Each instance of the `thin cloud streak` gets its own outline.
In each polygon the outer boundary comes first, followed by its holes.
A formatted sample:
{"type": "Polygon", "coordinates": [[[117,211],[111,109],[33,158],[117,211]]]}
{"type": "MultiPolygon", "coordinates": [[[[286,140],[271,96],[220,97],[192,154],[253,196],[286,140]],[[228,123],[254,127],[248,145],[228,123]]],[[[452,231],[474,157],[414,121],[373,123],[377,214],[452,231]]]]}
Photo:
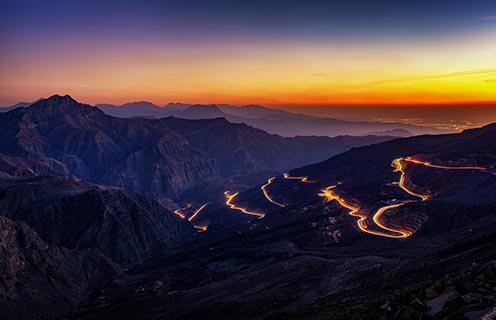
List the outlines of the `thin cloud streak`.
{"type": "Polygon", "coordinates": [[[438,79],[455,77],[471,75],[483,75],[496,73],[496,69],[483,69],[485,70],[480,70],[464,71],[449,73],[436,75],[415,77],[399,79],[384,80],[360,84],[359,86],[366,86],[380,84],[393,83],[424,80],[438,79]]]}
{"type": "Polygon", "coordinates": [[[480,19],[485,20],[496,20],[496,15],[491,15],[493,16],[484,16],[480,17],[480,19]]]}

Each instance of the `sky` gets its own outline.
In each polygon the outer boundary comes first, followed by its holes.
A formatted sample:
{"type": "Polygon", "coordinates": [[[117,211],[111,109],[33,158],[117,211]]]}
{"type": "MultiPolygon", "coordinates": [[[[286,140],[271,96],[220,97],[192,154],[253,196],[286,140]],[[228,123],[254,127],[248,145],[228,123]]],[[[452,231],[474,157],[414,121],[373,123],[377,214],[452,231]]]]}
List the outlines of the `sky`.
{"type": "Polygon", "coordinates": [[[6,106],[21,101],[31,101],[57,93],[70,94],[77,99],[89,103],[122,103],[132,101],[147,100],[162,105],[168,102],[249,104],[254,103],[272,106],[304,106],[390,104],[490,104],[496,100],[496,0],[422,0],[272,1],[268,0],[236,1],[166,1],[107,1],[0,0],[0,105],[6,106]]]}

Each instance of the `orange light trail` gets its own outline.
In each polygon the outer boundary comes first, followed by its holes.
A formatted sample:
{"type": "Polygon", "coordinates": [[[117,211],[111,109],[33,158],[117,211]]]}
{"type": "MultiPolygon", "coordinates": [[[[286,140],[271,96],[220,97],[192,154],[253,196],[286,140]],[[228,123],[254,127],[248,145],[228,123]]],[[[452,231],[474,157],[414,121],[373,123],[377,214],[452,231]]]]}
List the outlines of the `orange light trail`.
{"type": "MultiPolygon", "coordinates": [[[[367,216],[360,213],[360,207],[352,205],[347,202],[332,190],[337,186],[333,185],[321,191],[320,196],[325,197],[327,201],[335,200],[343,207],[350,210],[349,214],[360,219],[356,222],[360,230],[367,233],[380,236],[392,238],[407,238],[413,234],[410,230],[394,229],[389,227],[382,223],[380,219],[385,212],[391,209],[397,208],[411,202],[416,202],[413,200],[405,200],[398,203],[385,206],[378,209],[373,215],[372,219],[375,224],[382,229],[397,234],[392,234],[369,230],[367,228],[366,222],[367,216]]],[[[401,173],[399,181],[397,183],[401,189],[411,195],[419,198],[423,201],[429,199],[429,195],[416,193],[405,185],[406,175],[402,161],[405,161],[426,166],[429,167],[441,169],[470,170],[488,170],[484,167],[474,166],[462,166],[458,167],[450,166],[434,165],[429,162],[425,162],[414,159],[410,157],[405,158],[398,158],[393,160],[394,172],[399,172],[401,173]]]]}
{"type": "MultiPolygon", "coordinates": [[[[208,202],[204,204],[193,213],[187,220],[190,222],[197,217],[197,216],[208,204],[208,202]]],[[[181,208],[174,210],[174,213],[183,219],[187,218],[186,217],[186,215],[181,211],[185,209],[193,206],[190,204],[187,205],[189,206],[182,208],[181,208]]],[[[203,232],[207,230],[208,226],[209,225],[193,225],[194,228],[199,229],[200,232],[203,232]]]]}
{"type": "Polygon", "coordinates": [[[226,198],[225,204],[229,206],[231,209],[240,211],[246,214],[251,215],[258,216],[259,218],[263,218],[265,215],[265,213],[264,213],[249,211],[245,208],[239,207],[232,203],[233,199],[240,193],[238,192],[231,194],[230,195],[229,191],[225,191],[224,194],[226,198]]]}
{"type": "Polygon", "coordinates": [[[208,226],[204,225],[194,225],[193,227],[200,230],[198,231],[200,232],[205,232],[207,230],[208,226]]]}
{"type": "Polygon", "coordinates": [[[278,202],[272,199],[268,193],[267,189],[266,189],[276,178],[277,177],[273,177],[269,179],[268,179],[267,183],[262,186],[261,189],[266,199],[270,202],[280,207],[284,207],[287,205],[278,202]]]}
{"type": "Polygon", "coordinates": [[[373,219],[374,223],[383,229],[394,233],[398,233],[399,235],[398,236],[394,235],[387,235],[387,237],[394,238],[406,238],[412,235],[413,234],[412,232],[407,230],[393,229],[384,225],[380,220],[381,215],[388,210],[402,206],[407,203],[412,202],[410,201],[403,201],[403,202],[386,206],[382,207],[376,211],[376,212],[373,217],[373,219]]]}
{"type": "Polygon", "coordinates": [[[431,162],[426,162],[414,159],[411,157],[406,157],[405,159],[401,158],[401,160],[418,164],[434,168],[442,169],[461,170],[487,170],[487,168],[478,166],[448,166],[436,165],[429,163],[431,162]]]}
{"type": "Polygon", "coordinates": [[[404,168],[401,162],[405,158],[397,158],[392,161],[392,165],[395,167],[394,172],[399,172],[401,173],[400,178],[398,183],[399,187],[409,194],[416,197],[420,198],[423,201],[429,199],[429,195],[421,194],[419,194],[409,189],[405,186],[406,176],[406,172],[405,174],[404,168]]]}
{"type": "Polygon", "coordinates": [[[185,219],[185,215],[180,211],[183,209],[178,209],[174,210],[174,213],[183,219],[185,219]]]}
{"type": "MultiPolygon", "coordinates": [[[[343,207],[349,210],[348,214],[355,217],[358,217],[357,224],[360,230],[363,232],[379,236],[393,238],[405,238],[412,234],[411,232],[399,230],[388,228],[383,229],[400,234],[398,235],[394,235],[377,231],[369,230],[367,224],[366,225],[367,216],[361,213],[360,212],[360,207],[349,204],[346,200],[342,198],[332,190],[337,186],[335,185],[323,189],[319,195],[326,198],[326,201],[331,201],[335,200],[343,207]]],[[[376,224],[381,227],[384,226],[380,222],[379,218],[386,210],[403,205],[404,203],[392,205],[380,208],[375,214],[373,219],[376,224]],[[379,220],[379,223],[375,222],[379,220]]]]}
{"type": "Polygon", "coordinates": [[[189,220],[190,222],[205,208],[208,204],[208,202],[204,204],[193,213],[193,215],[192,215],[188,218],[188,222],[189,220]]]}
{"type": "Polygon", "coordinates": [[[285,179],[298,180],[299,180],[304,183],[315,183],[315,181],[310,181],[307,176],[299,176],[295,177],[291,176],[287,173],[284,173],[283,176],[285,179]]]}

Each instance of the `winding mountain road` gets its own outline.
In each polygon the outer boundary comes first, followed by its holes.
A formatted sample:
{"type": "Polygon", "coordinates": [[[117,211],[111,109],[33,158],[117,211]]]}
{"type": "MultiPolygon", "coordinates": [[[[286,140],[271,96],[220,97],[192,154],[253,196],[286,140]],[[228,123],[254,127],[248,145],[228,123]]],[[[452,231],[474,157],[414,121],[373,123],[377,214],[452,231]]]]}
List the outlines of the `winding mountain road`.
{"type": "MultiPolygon", "coordinates": [[[[193,213],[187,220],[191,223],[198,215],[209,203],[207,203],[209,202],[205,203],[196,210],[193,213]]],[[[188,206],[174,210],[174,213],[183,219],[186,219],[186,214],[182,212],[184,210],[192,207],[192,205],[188,203],[188,206]]],[[[202,232],[206,231],[208,227],[208,225],[191,225],[195,228],[202,232]]]]}
{"type": "Polygon", "coordinates": [[[200,212],[208,205],[208,202],[204,204],[197,209],[188,219],[189,222],[190,220],[190,222],[197,217],[200,212]]]}
{"type": "Polygon", "coordinates": [[[224,194],[226,198],[225,204],[229,206],[230,208],[231,209],[240,211],[246,214],[251,215],[257,216],[262,219],[265,215],[265,213],[259,212],[250,211],[246,208],[240,207],[235,204],[231,203],[238,194],[239,196],[239,192],[233,193],[232,195],[229,191],[225,191],[224,194]]]}
{"type": "MultiPolygon", "coordinates": [[[[388,204],[377,209],[372,216],[372,220],[376,228],[371,229],[367,223],[368,215],[361,212],[361,208],[351,203],[336,193],[336,185],[329,186],[322,190],[318,195],[325,198],[329,202],[335,200],[343,207],[349,210],[348,214],[358,218],[357,223],[358,228],[363,232],[378,236],[390,238],[406,238],[412,235],[412,231],[407,229],[393,228],[384,224],[381,220],[382,215],[389,210],[395,209],[409,203],[428,200],[431,196],[430,194],[423,194],[418,192],[407,186],[406,182],[407,178],[404,163],[411,163],[437,169],[448,170],[487,170],[487,168],[478,166],[452,166],[436,165],[429,162],[418,160],[411,157],[401,157],[393,160],[391,164],[393,168],[393,172],[399,172],[400,176],[398,181],[393,183],[398,185],[403,191],[412,196],[419,198],[419,200],[391,200],[388,204]]],[[[240,211],[246,214],[257,216],[262,219],[266,214],[262,212],[249,211],[247,208],[240,207],[233,203],[234,199],[240,192],[232,193],[225,191],[226,203],[231,209],[240,211]]],[[[274,200],[267,190],[268,186],[277,178],[275,177],[268,179],[267,183],[261,186],[261,190],[266,199],[273,204],[282,207],[286,207],[287,205],[274,200]]],[[[314,181],[309,180],[307,176],[291,176],[287,173],[283,174],[284,179],[298,180],[304,183],[316,183],[314,181]]],[[[206,204],[196,211],[201,211],[206,204]]],[[[175,212],[176,214],[181,215],[181,212],[175,212]]],[[[191,217],[196,216],[197,212],[191,217]]]]}
{"type": "Polygon", "coordinates": [[[268,179],[267,183],[262,186],[261,189],[266,199],[270,202],[280,207],[286,207],[286,205],[278,202],[272,199],[267,190],[267,188],[276,178],[277,177],[273,177],[269,179],[268,179]]]}
{"type": "Polygon", "coordinates": [[[297,180],[299,180],[304,183],[315,183],[315,181],[310,181],[307,176],[291,176],[287,173],[284,173],[283,175],[284,179],[297,180]]]}
{"type": "MultiPolygon", "coordinates": [[[[369,229],[366,223],[367,215],[359,213],[361,208],[350,204],[334,192],[335,185],[323,189],[319,195],[325,197],[327,201],[336,200],[341,206],[350,210],[349,214],[356,217],[359,217],[357,224],[360,230],[367,233],[379,236],[394,238],[406,238],[412,235],[412,231],[405,229],[396,229],[386,226],[380,219],[383,214],[388,210],[397,208],[406,204],[418,201],[419,200],[401,200],[397,203],[389,204],[378,209],[372,217],[372,219],[376,226],[388,232],[375,231],[369,229]]],[[[406,181],[406,175],[405,168],[402,162],[408,162],[433,168],[448,170],[487,170],[487,168],[476,166],[450,166],[434,165],[429,162],[426,162],[414,159],[410,157],[404,158],[397,158],[392,161],[392,165],[394,168],[394,172],[400,172],[401,174],[398,182],[397,183],[399,187],[407,193],[418,198],[423,201],[429,200],[430,196],[431,195],[419,193],[407,187],[405,183],[406,181]]]]}

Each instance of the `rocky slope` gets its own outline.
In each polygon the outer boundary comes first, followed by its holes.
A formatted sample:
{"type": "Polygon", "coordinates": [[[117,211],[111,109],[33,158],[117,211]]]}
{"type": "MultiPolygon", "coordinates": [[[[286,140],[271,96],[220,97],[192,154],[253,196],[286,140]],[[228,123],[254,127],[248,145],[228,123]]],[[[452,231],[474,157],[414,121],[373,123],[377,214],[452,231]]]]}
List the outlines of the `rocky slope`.
{"type": "MultiPolygon", "coordinates": [[[[379,207],[394,199],[415,200],[395,210],[390,214],[413,218],[426,214],[425,228],[421,232],[437,233],[451,230],[492,214],[496,201],[496,193],[493,187],[496,183],[496,123],[477,129],[467,130],[460,134],[433,136],[424,136],[401,139],[351,150],[321,163],[304,167],[293,171],[292,175],[306,175],[324,185],[340,184],[335,188],[340,194],[373,213],[379,207]],[[447,168],[437,168],[404,161],[405,185],[418,193],[425,193],[430,198],[426,201],[416,201],[418,197],[410,195],[393,183],[399,180],[400,175],[391,164],[392,160],[401,157],[410,157],[431,164],[440,165],[447,168]],[[448,169],[452,167],[483,167],[487,170],[466,170],[448,169]]],[[[383,219],[388,220],[388,213],[383,219]]]]}
{"type": "Polygon", "coordinates": [[[0,153],[9,157],[7,164],[22,157],[37,162],[30,165],[24,160],[20,165],[31,169],[8,170],[8,174],[20,172],[23,177],[30,171],[35,175],[50,173],[70,174],[82,179],[97,183],[122,187],[129,190],[154,196],[163,200],[168,199],[179,200],[200,189],[224,183],[222,179],[235,174],[249,175],[261,170],[282,171],[289,168],[325,159],[329,156],[346,150],[353,146],[385,141],[390,138],[376,136],[356,138],[342,137],[333,139],[314,137],[282,138],[245,125],[232,124],[222,119],[190,121],[167,118],[159,120],[143,119],[123,119],[107,116],[97,108],[78,103],[68,96],[55,96],[39,101],[27,108],[20,108],[0,115],[0,125],[3,129],[0,144],[0,153]]]}
{"type": "Polygon", "coordinates": [[[0,214],[16,221],[24,221],[38,233],[42,239],[54,245],[78,249],[94,248],[119,263],[130,263],[161,251],[173,249],[192,239],[194,232],[188,222],[181,219],[152,199],[114,188],[102,187],[64,177],[35,177],[35,178],[0,180],[0,214]]]}
{"type": "Polygon", "coordinates": [[[119,280],[119,285],[109,286],[102,290],[100,299],[80,313],[74,319],[147,319],[155,317],[173,319],[377,319],[384,315],[401,314],[394,319],[422,319],[408,316],[426,314],[426,319],[445,319],[440,314],[450,314],[457,319],[479,319],[462,317],[467,312],[486,314],[494,298],[494,289],[486,286],[491,282],[477,280],[478,273],[465,283],[467,288],[460,286],[456,289],[457,298],[468,293],[473,300],[455,306],[443,303],[445,288],[455,284],[449,280],[475,264],[483,266],[496,259],[496,252],[491,244],[494,239],[496,224],[492,223],[469,229],[407,241],[390,240],[361,236],[352,243],[331,243],[324,222],[334,215],[311,210],[298,213],[300,220],[284,225],[259,222],[260,228],[251,225],[238,228],[223,239],[206,237],[188,250],[173,256],[152,259],[119,280]],[[407,312],[411,303],[416,303],[415,298],[428,307],[419,312],[413,304],[413,312],[407,312]],[[437,292],[425,296],[422,290],[433,286],[437,292]],[[436,285],[445,276],[448,280],[436,285]],[[175,261],[168,264],[163,261],[175,261]]]}
{"type": "Polygon", "coordinates": [[[106,287],[102,292],[102,298],[74,317],[78,319],[114,318],[125,310],[128,319],[166,318],[171,319],[386,319],[475,319],[492,314],[496,295],[493,288],[496,232],[496,192],[495,158],[496,124],[455,135],[415,137],[354,149],[323,162],[291,171],[292,176],[309,175],[309,181],[277,177],[268,189],[270,195],[287,206],[282,208],[269,202],[258,187],[240,193],[233,203],[249,210],[267,213],[263,218],[247,215],[226,207],[201,214],[205,216],[247,216],[245,223],[212,226],[189,249],[150,259],[121,279],[118,286],[106,287]],[[358,204],[367,216],[382,206],[404,199],[416,199],[391,182],[398,181],[400,174],[391,167],[392,158],[410,155],[442,166],[484,166],[487,170],[455,170],[435,168],[418,164],[405,164],[406,181],[416,191],[428,190],[430,196],[427,200],[408,203],[384,215],[381,221],[389,227],[415,226],[415,233],[407,238],[395,239],[366,233],[357,227],[358,217],[353,216],[335,200],[327,201],[318,193],[329,184],[337,184],[337,190],[352,204],[358,204]],[[166,265],[163,261],[175,261],[166,265]]]}
{"type": "Polygon", "coordinates": [[[496,261],[492,261],[482,265],[474,263],[457,274],[450,275],[439,280],[416,284],[397,292],[393,295],[387,297],[385,303],[379,308],[371,308],[376,314],[384,313],[380,319],[387,319],[396,320],[416,318],[437,318],[441,319],[462,318],[472,320],[488,320],[496,318],[496,261]]]}
{"type": "Polygon", "coordinates": [[[228,177],[266,170],[280,172],[293,166],[314,162],[325,154],[338,154],[351,148],[392,139],[388,137],[359,137],[343,136],[330,139],[326,137],[305,137],[285,138],[275,135],[270,135],[261,130],[256,129],[244,124],[234,124],[222,119],[190,121],[181,119],[169,118],[158,120],[157,126],[169,130],[174,130],[187,139],[193,148],[200,150],[215,159],[222,176],[228,177]]]}
{"type": "Polygon", "coordinates": [[[121,273],[120,268],[95,250],[70,250],[64,247],[52,246],[41,240],[34,230],[23,223],[17,223],[4,217],[0,217],[0,318],[5,319],[29,319],[61,316],[76,311],[80,305],[88,302],[91,293],[105,282],[121,273]]]}

